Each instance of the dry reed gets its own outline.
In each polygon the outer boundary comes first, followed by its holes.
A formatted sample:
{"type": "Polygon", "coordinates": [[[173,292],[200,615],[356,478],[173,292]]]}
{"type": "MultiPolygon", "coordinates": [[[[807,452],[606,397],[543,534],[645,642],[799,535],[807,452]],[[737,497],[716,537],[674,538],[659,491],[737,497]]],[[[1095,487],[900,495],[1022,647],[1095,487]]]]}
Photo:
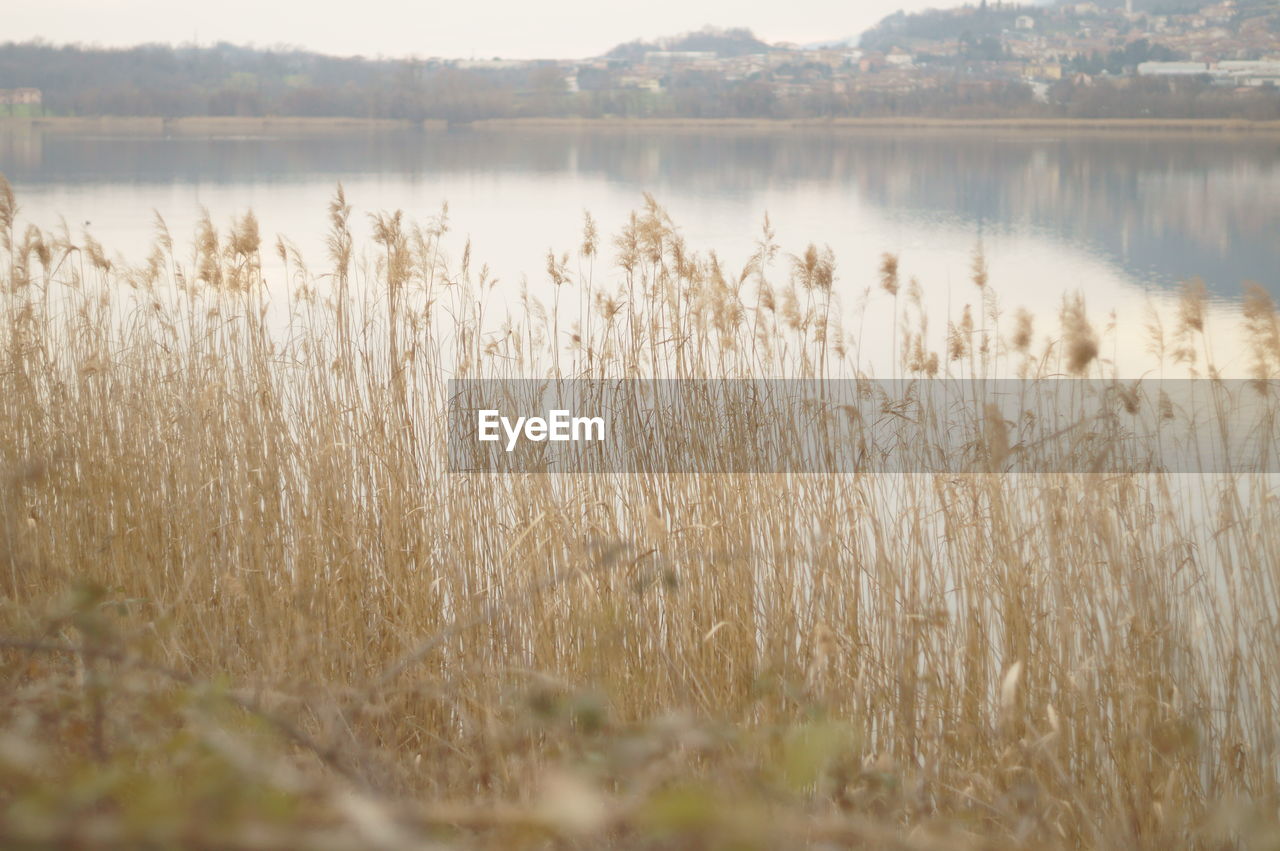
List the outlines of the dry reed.
{"type": "MultiPolygon", "coordinates": [[[[558,306],[550,310],[532,293],[505,305],[469,257],[450,265],[447,213],[422,226],[397,214],[375,216],[373,244],[354,244],[341,191],[331,207],[328,268],[315,273],[284,239],[275,243],[288,280],[264,286],[257,221],[248,213],[224,235],[203,220],[187,258],[163,232],[146,267],[121,266],[88,238],[20,231],[8,184],[0,192],[5,277],[0,287],[0,665],[0,841],[5,845],[271,847],[1002,848],[1083,847],[1275,847],[1277,837],[1280,506],[1272,481],[1250,477],[1086,475],[826,476],[707,475],[469,476],[446,473],[442,442],[445,382],[453,376],[857,377],[857,331],[840,322],[833,257],[814,247],[780,268],[769,228],[741,276],[690,250],[652,198],[617,235],[612,269],[589,216],[577,257],[548,256],[558,306]]],[[[1061,337],[1035,350],[1030,315],[1020,313],[1007,346],[1023,363],[1007,364],[965,307],[940,352],[930,351],[918,295],[903,313],[902,363],[919,374],[1051,373],[1097,374],[1099,340],[1079,299],[1064,301],[1061,337]]],[[[1274,307],[1255,294],[1246,317],[1258,378],[1280,371],[1274,307]]],[[[956,425],[1007,455],[1007,426],[981,407],[956,425]]],[[[898,330],[898,258],[886,254],[878,272],[898,330]]],[[[1182,310],[1183,347],[1205,343],[1194,297],[1182,310]]],[[[988,291],[986,260],[976,254],[974,281],[988,291]]]]}

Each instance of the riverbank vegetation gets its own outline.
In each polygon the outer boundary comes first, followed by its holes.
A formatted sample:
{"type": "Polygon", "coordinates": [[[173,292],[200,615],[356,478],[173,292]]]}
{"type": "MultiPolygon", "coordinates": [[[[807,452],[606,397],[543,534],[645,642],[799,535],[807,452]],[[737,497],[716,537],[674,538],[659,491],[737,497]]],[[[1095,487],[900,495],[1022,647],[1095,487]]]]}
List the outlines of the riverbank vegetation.
{"type": "MultiPolygon", "coordinates": [[[[484,264],[451,232],[446,210],[423,222],[376,213],[367,245],[351,234],[357,212],[339,190],[330,207],[326,258],[303,257],[286,238],[264,238],[252,212],[221,229],[206,220],[188,243],[159,222],[151,256],[123,262],[89,236],[26,227],[11,191],[0,181],[0,743],[0,843],[7,847],[450,848],[1266,848],[1279,841],[1280,504],[1272,477],[1132,475],[464,475],[445,470],[444,387],[450,377],[859,375],[861,334],[839,305],[851,273],[820,247],[783,252],[765,225],[755,257],[739,270],[688,244],[656,202],[646,202],[618,235],[600,234],[592,220],[547,258],[544,289],[501,300],[484,264]],[[283,279],[262,281],[267,251],[286,269],[283,279]]],[[[1110,329],[1070,296],[1057,317],[1003,309],[978,251],[969,291],[935,348],[916,282],[887,254],[874,276],[888,313],[865,320],[892,328],[902,378],[952,375],[1107,376],[1110,329]]],[[[1191,284],[1173,315],[1153,314],[1146,334],[1167,375],[1213,375],[1203,292],[1191,284]]],[[[1267,294],[1255,287],[1239,310],[1253,378],[1280,378],[1280,322],[1267,294]]],[[[1004,426],[976,410],[953,425],[993,452],[1008,450],[1004,426]]]]}

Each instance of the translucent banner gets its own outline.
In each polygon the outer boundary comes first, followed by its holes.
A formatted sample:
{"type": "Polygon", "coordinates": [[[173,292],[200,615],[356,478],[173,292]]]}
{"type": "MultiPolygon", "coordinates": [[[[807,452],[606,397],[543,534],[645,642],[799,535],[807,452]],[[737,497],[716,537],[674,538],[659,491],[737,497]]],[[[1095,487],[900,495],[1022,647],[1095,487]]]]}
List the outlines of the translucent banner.
{"type": "Polygon", "coordinates": [[[1136,381],[1061,379],[780,380],[776,379],[634,380],[524,379],[516,380],[456,380],[449,384],[448,439],[449,465],[452,472],[563,473],[1279,473],[1277,415],[1280,410],[1280,381],[1191,379],[1136,381]]]}

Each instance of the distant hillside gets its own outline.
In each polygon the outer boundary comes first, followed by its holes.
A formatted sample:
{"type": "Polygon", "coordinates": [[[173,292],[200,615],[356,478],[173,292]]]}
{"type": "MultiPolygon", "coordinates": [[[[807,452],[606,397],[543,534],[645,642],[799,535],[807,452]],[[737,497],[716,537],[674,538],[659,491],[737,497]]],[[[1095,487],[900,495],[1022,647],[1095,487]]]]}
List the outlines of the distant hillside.
{"type": "Polygon", "coordinates": [[[712,52],[721,57],[734,57],[766,52],[771,46],[755,37],[751,30],[743,28],[722,29],[709,27],[699,31],[652,41],[637,40],[618,45],[605,54],[607,58],[641,61],[646,53],[657,51],[685,51],[712,52]]]}
{"type": "MultiPolygon", "coordinates": [[[[1135,12],[1146,12],[1154,14],[1170,14],[1187,13],[1195,11],[1206,5],[1210,5],[1217,0],[1133,0],[1133,8],[1135,12]]],[[[1105,9],[1124,9],[1126,0],[1094,0],[1096,6],[1105,9]]],[[[1080,0],[1062,0],[1055,5],[1072,5],[1080,0]]]]}
{"type": "MultiPolygon", "coordinates": [[[[952,7],[930,9],[914,13],[899,11],[886,17],[862,35],[859,44],[866,49],[884,49],[917,41],[959,40],[966,37],[975,41],[999,35],[1002,31],[1015,29],[1015,20],[1023,14],[1042,20],[1064,8],[1071,10],[1084,0],[1059,0],[1050,3],[1019,3],[972,2],[952,7]]],[[[1134,11],[1155,14],[1176,14],[1194,12],[1207,5],[1211,5],[1216,0],[1132,0],[1134,11]]],[[[1242,18],[1265,12],[1280,12],[1280,0],[1237,0],[1237,8],[1242,18]]],[[[1090,0],[1098,9],[1113,10],[1125,8],[1126,0],[1090,0]]]]}
{"type": "Polygon", "coordinates": [[[986,4],[964,10],[950,9],[930,9],[916,13],[897,12],[884,18],[875,27],[863,33],[859,45],[866,49],[882,49],[919,40],[938,41],[959,39],[966,36],[975,39],[998,36],[1003,30],[1013,29],[1017,16],[1025,14],[1037,16],[1043,13],[1043,7],[986,4]]]}

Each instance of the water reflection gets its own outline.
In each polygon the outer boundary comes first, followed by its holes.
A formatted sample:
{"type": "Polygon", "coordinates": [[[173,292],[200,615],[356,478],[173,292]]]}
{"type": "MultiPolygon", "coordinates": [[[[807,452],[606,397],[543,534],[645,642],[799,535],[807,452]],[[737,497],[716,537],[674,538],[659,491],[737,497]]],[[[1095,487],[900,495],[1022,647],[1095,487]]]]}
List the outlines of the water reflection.
{"type": "Polygon", "coordinates": [[[1166,286],[1198,274],[1218,295],[1233,297],[1244,280],[1256,280],[1279,294],[1280,244],[1273,238],[1280,224],[1280,139],[1243,136],[1046,138],[1028,134],[693,132],[575,132],[542,130],[517,132],[386,133],[366,136],[288,140],[261,138],[194,139],[74,137],[34,133],[0,134],[0,168],[17,184],[48,185],[234,183],[290,184],[373,174],[415,182],[462,176],[523,176],[588,178],[668,197],[690,195],[736,199],[748,204],[766,193],[804,192],[814,185],[845,191],[893,216],[922,217],[993,228],[1034,229],[1122,267],[1140,281],[1166,286]]]}

